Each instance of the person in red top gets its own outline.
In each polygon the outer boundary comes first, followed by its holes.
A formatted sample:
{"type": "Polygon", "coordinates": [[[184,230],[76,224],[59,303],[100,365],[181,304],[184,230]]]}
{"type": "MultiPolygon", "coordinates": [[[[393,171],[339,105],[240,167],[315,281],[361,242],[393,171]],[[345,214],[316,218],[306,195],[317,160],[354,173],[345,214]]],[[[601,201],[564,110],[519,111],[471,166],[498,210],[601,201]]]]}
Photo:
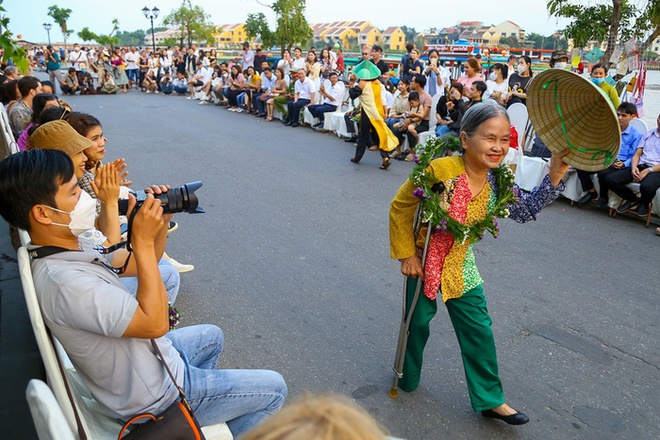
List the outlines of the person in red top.
{"type": "Polygon", "coordinates": [[[340,73],[344,72],[345,68],[343,53],[342,49],[337,49],[337,62],[336,60],[337,67],[337,71],[340,73]]]}

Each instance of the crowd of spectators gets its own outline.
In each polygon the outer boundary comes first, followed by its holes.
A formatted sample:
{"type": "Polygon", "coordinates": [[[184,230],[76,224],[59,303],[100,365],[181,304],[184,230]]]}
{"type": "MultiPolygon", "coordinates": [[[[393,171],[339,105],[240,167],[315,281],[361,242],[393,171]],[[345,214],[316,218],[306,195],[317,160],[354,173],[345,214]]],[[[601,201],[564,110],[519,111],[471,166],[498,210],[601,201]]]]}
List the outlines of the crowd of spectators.
{"type": "MultiPolygon", "coordinates": [[[[286,126],[299,127],[306,121],[316,130],[323,130],[327,113],[343,113],[348,142],[356,144],[359,138],[360,99],[351,100],[348,91],[356,85],[356,78],[346,68],[342,51],[337,45],[306,51],[299,47],[283,50],[282,57],[271,63],[261,49],[244,43],[241,57],[229,62],[219,59],[215,50],[200,49],[195,46],[151,49],[117,48],[110,53],[107,49],[85,49],[76,44],[67,58],[70,64],[67,74],[61,74],[63,52],[49,45],[42,53],[50,79],[50,93],[54,92],[58,81],[63,94],[116,93],[140,90],[146,93],[184,96],[203,105],[214,104],[230,111],[252,115],[270,122],[278,117],[286,126]]],[[[530,56],[509,57],[506,63],[495,63],[485,68],[479,55],[467,59],[459,72],[454,68],[452,73],[439,59],[439,53],[433,49],[423,54],[410,42],[400,63],[389,64],[384,60],[382,47],[362,46],[362,60],[370,59],[381,72],[383,112],[388,126],[400,141],[388,157],[412,162],[421,133],[428,132],[437,137],[458,136],[463,114],[471,107],[489,99],[507,107],[517,103],[526,104],[527,92],[534,77],[530,56]],[[429,126],[435,111],[435,126],[429,126]]],[[[35,79],[18,79],[16,69],[8,66],[0,89],[0,95],[7,106],[15,136],[32,121],[31,110],[34,98],[41,91],[35,79]]],[[[601,63],[590,68],[590,78],[609,98],[616,109],[620,105],[618,93],[606,80],[608,70],[601,63]]],[[[634,209],[641,216],[648,212],[645,195],[638,210],[637,199],[615,185],[616,192],[623,194],[626,201],[618,211],[634,209]]],[[[581,171],[579,175],[587,194],[578,202],[583,205],[597,197],[589,176],[581,171]]],[[[563,69],[568,68],[568,53],[559,49],[550,58],[550,68],[563,69]]],[[[511,152],[504,161],[515,167],[521,154],[514,154],[523,133],[511,133],[511,152]]],[[[545,157],[550,153],[537,136],[531,152],[533,156],[545,157]]],[[[648,179],[644,173],[645,194],[655,188],[655,175],[648,179]]],[[[623,162],[630,160],[636,149],[632,148],[623,162]]],[[[377,149],[375,140],[370,138],[371,150],[377,149]]],[[[605,195],[597,201],[600,207],[606,199],[605,195]]],[[[633,107],[627,106],[621,112],[631,111],[633,107]]],[[[609,181],[600,183],[609,189],[609,181]]],[[[643,180],[633,175],[632,181],[643,180]]],[[[388,169],[388,161],[380,168],[388,169]]]]}

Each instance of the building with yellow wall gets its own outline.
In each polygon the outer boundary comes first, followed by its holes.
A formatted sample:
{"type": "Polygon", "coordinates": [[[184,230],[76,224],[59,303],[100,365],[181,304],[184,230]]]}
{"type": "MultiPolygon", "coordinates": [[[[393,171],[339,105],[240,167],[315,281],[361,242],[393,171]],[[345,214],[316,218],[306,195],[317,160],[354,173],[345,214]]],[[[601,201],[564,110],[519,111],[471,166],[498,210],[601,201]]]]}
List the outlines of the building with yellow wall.
{"type": "Polygon", "coordinates": [[[405,34],[400,27],[389,27],[382,33],[383,39],[382,45],[384,49],[395,50],[405,50],[406,38],[405,34]]]}
{"type": "Polygon", "coordinates": [[[218,47],[223,47],[239,45],[246,41],[247,37],[246,37],[244,24],[226,24],[218,27],[219,32],[215,35],[216,45],[218,47]]]}

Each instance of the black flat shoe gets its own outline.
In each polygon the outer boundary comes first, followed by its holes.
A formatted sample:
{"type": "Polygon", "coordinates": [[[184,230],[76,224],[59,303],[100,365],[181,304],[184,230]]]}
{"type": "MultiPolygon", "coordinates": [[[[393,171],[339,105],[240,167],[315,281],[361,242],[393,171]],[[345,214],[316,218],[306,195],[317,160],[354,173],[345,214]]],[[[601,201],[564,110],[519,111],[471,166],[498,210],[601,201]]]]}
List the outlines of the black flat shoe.
{"type": "Polygon", "coordinates": [[[638,200],[632,201],[628,201],[626,200],[623,204],[619,206],[616,210],[618,213],[624,213],[629,210],[633,210],[638,204],[639,202],[638,200]]]}
{"type": "Polygon", "coordinates": [[[588,191],[584,196],[580,198],[577,202],[578,205],[585,205],[598,197],[598,194],[594,191],[588,191]]]}
{"type": "Polygon", "coordinates": [[[354,158],[351,158],[350,161],[357,164],[360,162],[354,158]]]}
{"type": "Polygon", "coordinates": [[[518,412],[515,414],[504,416],[497,413],[492,410],[486,410],[481,412],[482,416],[488,418],[493,418],[501,420],[510,425],[521,425],[525,424],[529,422],[529,418],[522,412],[518,412]]]}

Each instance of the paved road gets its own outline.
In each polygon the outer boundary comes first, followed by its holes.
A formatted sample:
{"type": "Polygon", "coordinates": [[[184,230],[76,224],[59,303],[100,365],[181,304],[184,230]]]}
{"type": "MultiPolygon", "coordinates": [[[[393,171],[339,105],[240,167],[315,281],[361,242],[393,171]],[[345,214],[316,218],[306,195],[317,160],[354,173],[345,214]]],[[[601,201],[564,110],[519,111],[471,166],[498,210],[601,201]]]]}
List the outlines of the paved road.
{"type": "Polygon", "coordinates": [[[369,152],[360,166],[348,162],[354,149],[335,137],[300,128],[294,129],[184,99],[131,92],[126,95],[69,97],[75,109],[93,114],[102,121],[109,141],[107,158],[126,157],[135,187],[153,183],[181,184],[189,181],[204,180],[200,196],[206,215],[179,215],[180,230],[172,236],[167,250],[180,261],[196,264],[196,271],[184,275],[178,303],[185,325],[214,322],[225,330],[227,344],[221,367],[271,368],[282,372],[294,397],[307,390],[314,392],[333,391],[352,396],[397,436],[412,439],[511,439],[647,439],[660,437],[660,308],[658,270],[660,240],[638,220],[608,217],[597,210],[572,208],[562,199],[546,209],[539,220],[525,226],[503,221],[500,239],[486,239],[475,248],[493,320],[507,402],[529,414],[531,423],[518,429],[479,417],[469,405],[458,347],[443,307],[434,321],[420,389],[392,401],[387,395],[400,315],[402,278],[397,264],[389,259],[387,220],[389,202],[413,165],[396,161],[387,172],[379,171],[380,155],[369,152]]]}

